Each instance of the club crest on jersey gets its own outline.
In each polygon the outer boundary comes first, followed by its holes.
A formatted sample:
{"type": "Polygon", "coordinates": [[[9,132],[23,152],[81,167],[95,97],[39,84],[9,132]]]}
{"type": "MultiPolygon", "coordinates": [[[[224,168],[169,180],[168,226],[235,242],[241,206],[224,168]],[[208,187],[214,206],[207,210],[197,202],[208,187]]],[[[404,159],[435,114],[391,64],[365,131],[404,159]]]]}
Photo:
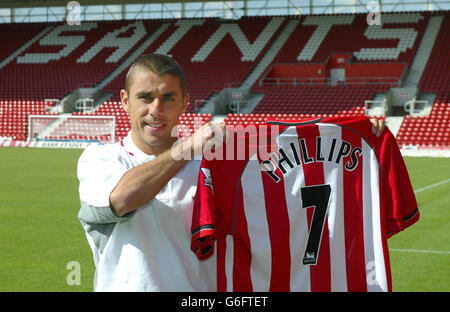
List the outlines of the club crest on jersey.
{"type": "Polygon", "coordinates": [[[204,179],[204,186],[209,186],[214,194],[214,190],[213,187],[211,174],[209,169],[205,168],[201,168],[202,173],[203,171],[204,179]]]}
{"type": "Polygon", "coordinates": [[[294,169],[299,166],[317,162],[326,162],[337,164],[341,164],[346,156],[348,156],[343,166],[347,171],[352,171],[359,165],[359,159],[362,155],[362,151],[361,147],[352,147],[352,145],[344,140],[333,138],[330,145],[324,144],[322,137],[318,136],[315,141],[315,151],[308,150],[305,138],[300,139],[284,145],[276,152],[271,154],[269,159],[263,160],[260,164],[261,170],[270,176],[276,183],[281,180],[279,173],[280,171],[284,176],[294,169]]]}

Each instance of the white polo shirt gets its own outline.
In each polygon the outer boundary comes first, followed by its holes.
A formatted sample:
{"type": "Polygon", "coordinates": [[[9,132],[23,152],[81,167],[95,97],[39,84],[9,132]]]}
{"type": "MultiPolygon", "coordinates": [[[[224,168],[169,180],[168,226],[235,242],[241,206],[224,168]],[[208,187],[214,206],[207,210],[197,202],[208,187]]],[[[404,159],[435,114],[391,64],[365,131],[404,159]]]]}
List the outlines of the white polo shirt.
{"type": "Polygon", "coordinates": [[[156,158],[143,153],[133,142],[130,133],[122,141],[114,144],[97,144],[89,146],[82,154],[78,163],[79,190],[81,203],[80,211],[78,216],[85,231],[90,246],[93,252],[96,269],[94,280],[94,291],[216,291],[216,261],[214,257],[206,261],[199,261],[190,249],[193,204],[201,160],[191,160],[168,183],[151,202],[124,217],[116,217],[111,210],[109,200],[110,194],[127,170],[156,158]]]}

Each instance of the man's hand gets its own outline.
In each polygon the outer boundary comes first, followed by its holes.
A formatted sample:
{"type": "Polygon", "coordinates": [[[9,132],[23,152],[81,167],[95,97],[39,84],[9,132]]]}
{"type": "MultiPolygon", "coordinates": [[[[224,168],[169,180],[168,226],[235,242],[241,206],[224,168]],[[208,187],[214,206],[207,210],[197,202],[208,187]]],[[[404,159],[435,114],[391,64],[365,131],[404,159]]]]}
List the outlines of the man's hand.
{"type": "Polygon", "coordinates": [[[124,175],[110,195],[110,205],[113,212],[116,216],[122,216],[139,208],[151,201],[161,190],[177,173],[187,162],[197,156],[210,151],[212,147],[217,148],[225,142],[226,138],[226,127],[225,123],[213,124],[209,123],[196,130],[192,136],[188,138],[183,142],[175,142],[171,149],[164,152],[159,155],[153,160],[128,170],[124,175]]]}
{"type": "Polygon", "coordinates": [[[372,129],[371,129],[373,134],[378,137],[381,135],[384,130],[385,126],[385,121],[380,119],[375,118],[371,118],[370,120],[372,123],[372,129]]]}
{"type": "Polygon", "coordinates": [[[223,122],[221,123],[207,123],[195,131],[190,137],[180,144],[174,146],[175,149],[172,155],[175,159],[190,159],[195,156],[198,156],[210,151],[212,147],[217,148],[223,144],[226,140],[227,136],[226,124],[223,122]]]}
{"type": "Polygon", "coordinates": [[[191,138],[191,150],[194,156],[200,155],[210,150],[212,146],[218,147],[224,143],[226,139],[226,124],[224,122],[215,124],[211,123],[207,123],[200,128],[195,131],[191,138]]]}

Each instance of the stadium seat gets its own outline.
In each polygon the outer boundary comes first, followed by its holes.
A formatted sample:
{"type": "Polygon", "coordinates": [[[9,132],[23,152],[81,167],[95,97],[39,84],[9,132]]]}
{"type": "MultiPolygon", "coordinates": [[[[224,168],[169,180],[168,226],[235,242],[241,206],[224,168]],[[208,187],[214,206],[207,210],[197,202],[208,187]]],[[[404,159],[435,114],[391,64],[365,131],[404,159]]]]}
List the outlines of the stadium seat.
{"type": "Polygon", "coordinates": [[[400,147],[415,145],[421,147],[427,147],[450,148],[450,103],[434,103],[431,112],[429,116],[418,116],[414,117],[410,116],[405,116],[405,117],[396,138],[400,147]]]}

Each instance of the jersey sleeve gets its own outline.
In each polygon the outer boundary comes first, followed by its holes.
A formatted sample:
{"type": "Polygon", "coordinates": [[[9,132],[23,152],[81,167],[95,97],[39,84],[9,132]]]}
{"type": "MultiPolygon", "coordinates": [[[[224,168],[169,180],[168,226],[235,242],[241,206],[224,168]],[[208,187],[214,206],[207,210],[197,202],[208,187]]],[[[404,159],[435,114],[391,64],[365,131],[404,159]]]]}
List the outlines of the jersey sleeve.
{"type": "Polygon", "coordinates": [[[199,260],[204,260],[210,257],[214,252],[214,246],[216,234],[215,227],[214,193],[211,172],[209,167],[210,162],[203,158],[197,185],[197,191],[194,199],[194,203],[191,229],[192,233],[191,244],[191,250],[195,253],[199,260]]]}
{"type": "Polygon", "coordinates": [[[128,221],[132,214],[121,217],[117,217],[111,210],[109,199],[111,193],[127,170],[124,164],[120,162],[119,154],[115,149],[115,145],[91,145],[84,150],[78,161],[77,174],[79,181],[79,192],[81,204],[80,212],[78,216],[81,222],[97,224],[104,224],[128,221]]]}
{"type": "Polygon", "coordinates": [[[419,212],[418,207],[407,169],[396,141],[394,137],[390,131],[386,131],[382,138],[382,143],[380,151],[380,159],[382,179],[381,183],[384,218],[386,223],[387,238],[407,228],[419,220],[419,212]]]}

